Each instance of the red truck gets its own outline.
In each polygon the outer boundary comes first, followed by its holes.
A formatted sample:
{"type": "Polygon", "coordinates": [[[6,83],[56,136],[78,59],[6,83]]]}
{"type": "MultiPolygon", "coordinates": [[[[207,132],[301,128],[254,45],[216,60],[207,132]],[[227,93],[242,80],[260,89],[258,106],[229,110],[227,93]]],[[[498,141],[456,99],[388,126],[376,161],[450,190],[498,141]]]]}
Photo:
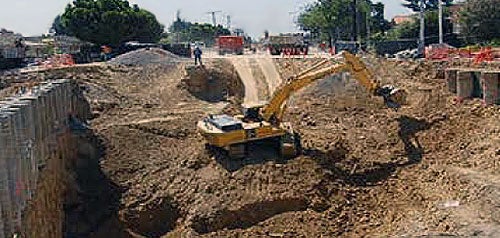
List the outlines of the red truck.
{"type": "Polygon", "coordinates": [[[217,39],[217,43],[218,51],[219,55],[223,55],[227,53],[233,53],[238,55],[242,55],[243,54],[244,46],[244,40],[243,36],[219,36],[217,39]]]}

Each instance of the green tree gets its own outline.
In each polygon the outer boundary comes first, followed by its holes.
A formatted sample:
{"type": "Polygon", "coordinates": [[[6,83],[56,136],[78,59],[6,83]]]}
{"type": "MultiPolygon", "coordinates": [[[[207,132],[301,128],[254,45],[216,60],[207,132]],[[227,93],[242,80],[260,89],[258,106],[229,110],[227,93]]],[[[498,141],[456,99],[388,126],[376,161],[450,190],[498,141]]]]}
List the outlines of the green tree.
{"type": "Polygon", "coordinates": [[[304,30],[314,32],[321,34],[323,40],[328,39],[329,43],[333,40],[342,39],[352,36],[352,9],[345,6],[350,6],[352,0],[320,0],[317,2],[309,6],[304,12],[299,15],[298,22],[299,26],[304,30]]]}
{"type": "Polygon", "coordinates": [[[57,15],[54,20],[50,29],[51,31],[57,35],[70,35],[70,31],[69,33],[66,28],[63,25],[61,21],[61,15],[57,15]]]}
{"type": "Polygon", "coordinates": [[[305,11],[301,13],[298,19],[298,24],[303,30],[310,31],[313,35],[320,34],[323,41],[327,39],[331,42],[331,40],[348,39],[352,39],[354,35],[359,34],[361,38],[366,38],[367,34],[367,29],[370,28],[371,34],[385,31],[389,29],[390,25],[384,18],[384,5],[380,3],[373,4],[371,0],[358,0],[356,5],[357,19],[357,32],[353,32],[353,27],[354,21],[353,17],[354,13],[353,0],[319,0],[319,1],[307,7],[305,11]]]}
{"type": "MultiPolygon", "coordinates": [[[[409,22],[405,22],[400,24],[393,28],[388,32],[388,37],[391,39],[415,39],[419,37],[419,31],[420,25],[416,16],[413,21],[409,22]]],[[[424,16],[425,22],[425,31],[426,43],[437,43],[438,41],[439,28],[438,17],[438,11],[427,11],[424,16]]],[[[456,36],[452,32],[452,24],[449,20],[445,20],[443,26],[443,31],[445,38],[445,42],[452,44],[457,44],[456,40],[456,36]]],[[[448,19],[450,15],[446,9],[443,13],[443,18],[448,19]]]]}
{"type": "Polygon", "coordinates": [[[212,24],[204,23],[193,23],[183,20],[180,16],[179,11],[176,19],[169,28],[170,34],[171,39],[168,41],[173,42],[191,42],[200,41],[204,42],[208,45],[213,45],[215,42],[215,38],[222,35],[231,35],[230,31],[221,25],[213,26],[212,24]]]}
{"type": "Polygon", "coordinates": [[[159,23],[154,15],[148,11],[140,8],[136,5],[130,6],[129,2],[125,0],[75,0],[65,8],[65,12],[58,18],[57,16],[52,27],[56,34],[67,34],[92,43],[101,44],[117,45],[127,41],[152,42],[157,42],[160,38],[163,32],[164,26],[159,23]]]}
{"type": "MultiPolygon", "coordinates": [[[[404,6],[414,11],[415,12],[419,12],[420,10],[420,6],[419,4],[421,0],[403,0],[407,3],[401,4],[404,6]]],[[[429,10],[434,10],[438,9],[438,4],[439,0],[424,0],[424,8],[426,11],[429,10]]],[[[453,1],[454,0],[442,0],[444,6],[450,6],[453,1]]]]}
{"type": "Polygon", "coordinates": [[[467,42],[472,42],[476,41],[481,42],[490,41],[496,39],[500,39],[500,0],[470,0],[466,2],[459,16],[460,23],[464,25],[464,30],[463,34],[467,37],[467,42]]]}
{"type": "Polygon", "coordinates": [[[372,33],[379,33],[384,32],[390,29],[392,27],[391,26],[390,22],[385,19],[384,14],[385,5],[383,3],[379,2],[371,5],[371,14],[372,16],[370,20],[371,24],[370,26],[371,28],[372,33]]]}

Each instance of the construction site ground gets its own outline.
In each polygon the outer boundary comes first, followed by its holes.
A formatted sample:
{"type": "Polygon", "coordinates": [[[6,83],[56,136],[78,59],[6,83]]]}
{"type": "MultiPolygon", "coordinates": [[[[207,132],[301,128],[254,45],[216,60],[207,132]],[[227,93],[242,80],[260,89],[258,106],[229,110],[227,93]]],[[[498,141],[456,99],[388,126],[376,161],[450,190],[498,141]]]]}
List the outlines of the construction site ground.
{"type": "MultiPolygon", "coordinates": [[[[236,114],[240,103],[267,100],[282,80],[314,64],[319,59],[279,58],[241,56],[205,60],[205,68],[194,68],[190,60],[175,59],[166,64],[139,65],[103,64],[89,66],[83,70],[66,71],[63,76],[78,80],[93,108],[94,118],[90,123],[103,151],[99,168],[103,175],[95,180],[110,185],[89,195],[79,195],[75,208],[68,212],[75,218],[68,227],[75,234],[92,237],[364,237],[474,236],[494,237],[500,233],[500,106],[483,106],[479,99],[457,103],[446,88],[446,82],[440,77],[445,63],[387,61],[370,57],[367,62],[383,83],[391,83],[407,90],[409,103],[397,111],[386,108],[381,100],[371,96],[348,75],[340,75],[322,80],[291,97],[286,118],[302,135],[303,155],[286,161],[271,153],[263,153],[260,145],[251,145],[249,158],[241,160],[232,160],[221,155],[206,153],[203,138],[196,132],[196,122],[208,114],[225,112],[236,114]],[[225,87],[217,101],[192,92],[186,80],[193,80],[186,72],[200,71],[225,87]]],[[[15,81],[5,88],[0,93],[15,87],[15,81]]],[[[33,74],[29,80],[35,80],[40,74],[33,74]]]]}

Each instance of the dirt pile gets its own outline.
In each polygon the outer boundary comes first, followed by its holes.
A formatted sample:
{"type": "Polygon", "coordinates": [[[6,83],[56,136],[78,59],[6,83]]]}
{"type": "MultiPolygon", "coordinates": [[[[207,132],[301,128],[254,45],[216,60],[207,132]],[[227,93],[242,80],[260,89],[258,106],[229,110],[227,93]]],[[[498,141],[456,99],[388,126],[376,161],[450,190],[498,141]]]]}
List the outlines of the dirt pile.
{"type": "Polygon", "coordinates": [[[108,62],[111,64],[117,64],[129,66],[139,66],[162,65],[171,65],[176,63],[182,60],[181,58],[172,53],[159,48],[144,48],[146,49],[141,49],[126,53],[127,54],[120,55],[113,59],[108,62]]]}
{"type": "Polygon", "coordinates": [[[290,78],[290,77],[298,74],[316,64],[324,60],[325,59],[294,58],[289,58],[287,59],[274,59],[274,63],[276,64],[278,72],[282,77],[282,78],[286,79],[290,78]]]}

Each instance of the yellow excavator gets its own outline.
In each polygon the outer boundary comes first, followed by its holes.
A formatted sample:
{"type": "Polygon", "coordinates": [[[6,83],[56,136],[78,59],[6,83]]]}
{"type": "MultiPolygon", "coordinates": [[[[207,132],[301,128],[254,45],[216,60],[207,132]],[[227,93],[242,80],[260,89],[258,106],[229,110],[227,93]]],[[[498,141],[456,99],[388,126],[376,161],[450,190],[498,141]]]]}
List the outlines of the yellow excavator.
{"type": "Polygon", "coordinates": [[[283,157],[292,157],[300,153],[300,136],[294,132],[289,123],[281,121],[286,109],[286,103],[292,94],[316,81],[340,72],[347,72],[371,93],[376,96],[382,97],[387,106],[396,110],[406,102],[407,91],[389,85],[381,86],[372,73],[358,57],[345,51],[340,54],[344,57],[344,62],[332,65],[330,60],[326,59],[314,65],[301,73],[290,78],[277,89],[268,103],[262,103],[251,105],[243,105],[243,115],[232,116],[224,114],[218,115],[210,115],[197,123],[198,130],[207,141],[206,146],[211,149],[221,149],[227,152],[231,158],[245,158],[248,144],[254,142],[269,141],[277,144],[283,157]]]}

